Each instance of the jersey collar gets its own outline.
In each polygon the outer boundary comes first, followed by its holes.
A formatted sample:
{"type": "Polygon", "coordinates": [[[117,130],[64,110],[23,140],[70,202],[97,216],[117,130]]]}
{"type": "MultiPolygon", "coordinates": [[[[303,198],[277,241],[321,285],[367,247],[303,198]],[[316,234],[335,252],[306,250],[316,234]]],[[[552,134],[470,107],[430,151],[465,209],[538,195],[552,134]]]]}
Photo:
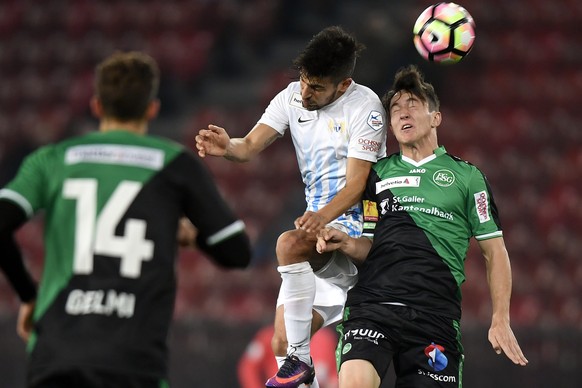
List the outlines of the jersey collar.
{"type": "Polygon", "coordinates": [[[440,146],[434,150],[432,155],[430,155],[423,159],[417,162],[410,158],[403,155],[401,155],[402,160],[411,164],[417,167],[425,164],[446,153],[446,150],[444,146],[440,146]]]}

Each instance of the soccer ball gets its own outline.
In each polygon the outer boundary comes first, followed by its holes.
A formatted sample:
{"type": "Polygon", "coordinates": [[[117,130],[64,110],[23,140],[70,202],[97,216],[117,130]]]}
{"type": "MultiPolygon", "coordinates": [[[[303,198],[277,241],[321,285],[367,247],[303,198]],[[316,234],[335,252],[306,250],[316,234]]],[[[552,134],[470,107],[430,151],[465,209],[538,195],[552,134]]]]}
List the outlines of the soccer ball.
{"type": "Polygon", "coordinates": [[[475,38],[475,24],[473,19],[466,9],[459,5],[451,2],[442,2],[430,6],[423,11],[416,21],[413,28],[414,44],[417,50],[422,57],[429,61],[441,64],[451,64],[459,62],[469,53],[473,46],[475,38]]]}

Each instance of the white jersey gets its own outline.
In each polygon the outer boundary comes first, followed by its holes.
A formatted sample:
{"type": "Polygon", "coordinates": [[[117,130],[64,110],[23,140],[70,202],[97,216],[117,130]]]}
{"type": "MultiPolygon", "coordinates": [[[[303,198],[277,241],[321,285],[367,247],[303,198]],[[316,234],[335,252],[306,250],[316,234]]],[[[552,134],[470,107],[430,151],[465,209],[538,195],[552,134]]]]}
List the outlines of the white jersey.
{"type": "MultiPolygon", "coordinates": [[[[375,162],[386,154],[386,140],[385,111],[378,96],[369,88],[352,82],[344,94],[334,102],[318,110],[309,111],[302,107],[302,101],[300,93],[300,82],[296,81],[291,83],[272,100],[258,122],[272,127],[282,135],[290,129],[302,178],[305,185],[305,191],[307,210],[315,212],[325,206],[346,185],[347,158],[355,158],[375,162]]],[[[345,214],[361,217],[361,209],[358,203],[345,214]]]]}

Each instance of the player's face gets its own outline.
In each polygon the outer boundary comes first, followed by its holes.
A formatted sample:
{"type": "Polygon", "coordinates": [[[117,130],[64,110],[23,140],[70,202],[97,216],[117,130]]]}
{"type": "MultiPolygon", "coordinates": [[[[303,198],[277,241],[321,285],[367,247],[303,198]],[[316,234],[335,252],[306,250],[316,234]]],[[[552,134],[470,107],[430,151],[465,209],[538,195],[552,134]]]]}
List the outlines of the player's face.
{"type": "Polygon", "coordinates": [[[429,110],[428,103],[421,100],[413,94],[404,91],[396,93],[391,99],[389,108],[391,128],[396,138],[400,144],[409,145],[413,145],[425,139],[430,139],[433,134],[437,134],[434,130],[440,123],[440,113],[429,110]]]}
{"type": "Polygon", "coordinates": [[[320,109],[328,105],[333,102],[343,94],[349,85],[349,81],[345,80],[337,84],[333,82],[328,78],[307,77],[302,73],[300,80],[302,103],[304,108],[311,111],[320,109]]]}

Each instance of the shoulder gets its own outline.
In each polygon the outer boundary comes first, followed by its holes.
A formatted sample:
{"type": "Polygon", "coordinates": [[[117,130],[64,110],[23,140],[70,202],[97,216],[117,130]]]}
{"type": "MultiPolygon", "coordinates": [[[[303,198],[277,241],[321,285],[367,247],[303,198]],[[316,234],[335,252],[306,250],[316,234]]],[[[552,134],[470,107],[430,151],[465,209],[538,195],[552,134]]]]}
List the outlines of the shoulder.
{"type": "Polygon", "coordinates": [[[365,100],[381,104],[381,101],[377,93],[370,88],[361,84],[359,84],[353,81],[353,90],[351,94],[354,99],[361,100],[365,100]]]}
{"type": "Polygon", "coordinates": [[[444,156],[448,158],[450,164],[457,169],[468,174],[471,173],[477,172],[481,173],[480,169],[476,166],[470,162],[459,157],[451,154],[447,152],[444,156]]]}
{"type": "Polygon", "coordinates": [[[378,167],[379,168],[384,166],[395,162],[399,158],[400,154],[399,152],[395,152],[391,154],[381,158],[373,165],[374,168],[378,167]]]}
{"type": "Polygon", "coordinates": [[[288,84],[286,88],[282,89],[274,98],[274,99],[279,98],[286,98],[287,96],[291,96],[294,94],[299,93],[300,95],[300,82],[298,81],[293,81],[288,84]]]}

